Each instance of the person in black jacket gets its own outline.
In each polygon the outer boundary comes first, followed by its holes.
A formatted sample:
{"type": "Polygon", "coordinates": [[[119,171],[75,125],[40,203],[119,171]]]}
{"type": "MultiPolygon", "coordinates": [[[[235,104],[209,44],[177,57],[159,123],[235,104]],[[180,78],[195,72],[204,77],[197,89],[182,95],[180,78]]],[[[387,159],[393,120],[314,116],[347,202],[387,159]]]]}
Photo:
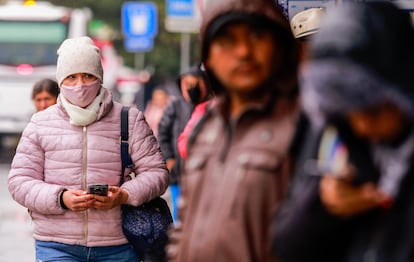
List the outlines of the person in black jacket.
{"type": "Polygon", "coordinates": [[[169,170],[171,175],[170,180],[170,189],[172,204],[172,213],[174,222],[177,222],[177,203],[180,191],[179,186],[179,181],[181,170],[182,160],[179,153],[177,144],[178,138],[189,120],[195,105],[208,99],[209,93],[206,84],[204,73],[199,66],[193,66],[187,71],[181,74],[177,80],[177,84],[180,89],[181,96],[172,97],[169,102],[158,124],[158,133],[157,138],[158,140],[169,170]]]}
{"type": "Polygon", "coordinates": [[[300,261],[414,261],[414,171],[414,88],[412,82],[412,73],[414,69],[414,32],[409,15],[389,2],[347,3],[328,11],[319,31],[311,42],[310,57],[305,70],[300,72],[300,79],[303,107],[309,121],[294,147],[297,161],[296,176],[292,182],[289,194],[274,218],[273,239],[273,250],[278,260],[283,262],[300,261]]]}

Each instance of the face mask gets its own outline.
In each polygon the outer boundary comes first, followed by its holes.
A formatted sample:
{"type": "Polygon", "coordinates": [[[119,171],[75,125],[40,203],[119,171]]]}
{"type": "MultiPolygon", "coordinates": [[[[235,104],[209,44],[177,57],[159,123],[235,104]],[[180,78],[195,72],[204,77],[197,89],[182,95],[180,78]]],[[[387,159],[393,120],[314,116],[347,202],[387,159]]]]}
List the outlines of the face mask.
{"type": "Polygon", "coordinates": [[[199,85],[198,84],[192,87],[187,90],[189,96],[191,100],[191,103],[195,105],[199,103],[200,103],[201,97],[201,90],[199,85]]]}
{"type": "Polygon", "coordinates": [[[83,108],[89,105],[96,97],[101,86],[101,84],[99,80],[97,80],[91,83],[74,86],[69,86],[61,85],[61,92],[64,97],[72,104],[83,108]]]}

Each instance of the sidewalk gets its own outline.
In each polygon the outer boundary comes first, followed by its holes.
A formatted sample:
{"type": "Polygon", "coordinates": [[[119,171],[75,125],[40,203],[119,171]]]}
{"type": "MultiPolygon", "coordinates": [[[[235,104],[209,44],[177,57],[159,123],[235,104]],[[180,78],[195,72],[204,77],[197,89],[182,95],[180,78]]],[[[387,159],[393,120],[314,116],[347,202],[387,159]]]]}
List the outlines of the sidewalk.
{"type": "Polygon", "coordinates": [[[34,241],[32,237],[32,227],[30,218],[25,208],[16,203],[11,197],[7,188],[7,176],[9,169],[9,165],[0,165],[0,262],[31,262],[35,261],[34,241]]]}

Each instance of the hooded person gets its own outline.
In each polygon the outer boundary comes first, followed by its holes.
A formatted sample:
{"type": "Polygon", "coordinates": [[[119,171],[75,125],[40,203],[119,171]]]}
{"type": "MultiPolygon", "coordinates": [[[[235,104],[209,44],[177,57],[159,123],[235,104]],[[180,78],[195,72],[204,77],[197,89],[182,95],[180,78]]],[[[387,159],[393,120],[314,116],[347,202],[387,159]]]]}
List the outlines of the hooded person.
{"type": "Polygon", "coordinates": [[[188,85],[187,94],[187,99],[185,100],[190,100],[195,105],[189,120],[187,121],[186,125],[180,134],[177,141],[177,146],[180,157],[185,161],[187,154],[187,144],[188,138],[194,126],[198,121],[204,114],[207,108],[214,100],[214,93],[209,86],[209,82],[205,73],[204,65],[200,64],[202,65],[195,67],[190,71],[195,71],[195,76],[200,81],[195,85],[188,85]]]}
{"type": "Polygon", "coordinates": [[[206,81],[206,77],[203,68],[202,70],[202,65],[196,65],[198,66],[193,66],[181,74],[177,80],[177,84],[181,90],[180,90],[185,100],[195,106],[211,98],[212,95],[210,91],[207,87],[206,81]]]}
{"type": "Polygon", "coordinates": [[[62,43],[58,51],[56,78],[61,91],[57,103],[40,112],[34,114],[24,131],[17,147],[8,178],[8,188],[14,200],[29,210],[34,226],[33,234],[35,241],[36,261],[85,261],[89,259],[96,261],[137,261],[136,255],[122,232],[121,204],[137,206],[163,194],[168,186],[168,172],[158,144],[142,114],[136,107],[129,110],[129,151],[135,166],[132,171],[137,176],[119,186],[121,169],[120,142],[120,118],[122,105],[112,100],[111,92],[102,86],[103,73],[99,51],[89,37],[68,38],[62,43]],[[89,187],[94,185],[108,188],[108,195],[101,196],[89,191],[89,187]]]}
{"type": "Polygon", "coordinates": [[[411,200],[414,196],[414,137],[413,126],[414,93],[411,77],[414,66],[414,32],[409,14],[398,9],[393,3],[385,2],[346,3],[328,12],[321,25],[320,31],[315,36],[310,48],[310,59],[300,78],[303,106],[310,120],[313,129],[321,131],[320,145],[315,153],[306,156],[309,160],[326,161],[329,168],[320,169],[318,176],[310,177],[311,171],[303,165],[304,178],[299,184],[301,190],[296,190],[282,206],[282,211],[275,216],[274,251],[282,261],[414,261],[414,227],[412,223],[414,208],[411,200]]]}
{"type": "Polygon", "coordinates": [[[222,1],[208,1],[200,32],[202,61],[209,81],[209,87],[213,89],[215,94],[214,102],[196,124],[190,135],[187,146],[187,156],[181,181],[182,193],[179,203],[179,223],[170,234],[170,242],[167,248],[168,258],[172,261],[273,261],[270,246],[270,226],[272,216],[284,194],[289,176],[289,163],[288,150],[298,112],[296,71],[298,64],[298,49],[288,21],[273,0],[220,0],[222,1]]]}
{"type": "Polygon", "coordinates": [[[180,193],[180,182],[182,170],[182,163],[183,161],[179,153],[178,144],[178,138],[188,122],[196,105],[210,98],[210,93],[207,86],[204,73],[199,66],[192,66],[187,70],[180,74],[177,80],[177,84],[181,95],[174,97],[169,101],[158,124],[158,141],[165,158],[171,176],[169,189],[171,194],[172,206],[172,213],[174,222],[177,223],[178,219],[177,211],[177,204],[180,193]]]}

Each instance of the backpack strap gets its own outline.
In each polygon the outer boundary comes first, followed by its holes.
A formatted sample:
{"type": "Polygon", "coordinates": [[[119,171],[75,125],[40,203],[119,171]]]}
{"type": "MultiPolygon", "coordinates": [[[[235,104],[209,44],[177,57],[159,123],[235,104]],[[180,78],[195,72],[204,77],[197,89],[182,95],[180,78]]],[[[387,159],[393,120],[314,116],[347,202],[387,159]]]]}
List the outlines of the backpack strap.
{"type": "Polygon", "coordinates": [[[121,122],[120,143],[121,159],[122,163],[121,176],[120,184],[122,185],[124,181],[124,177],[125,169],[128,168],[133,168],[134,164],[129,153],[129,145],[128,140],[129,136],[128,131],[128,119],[129,107],[123,106],[121,112],[121,122]]]}

